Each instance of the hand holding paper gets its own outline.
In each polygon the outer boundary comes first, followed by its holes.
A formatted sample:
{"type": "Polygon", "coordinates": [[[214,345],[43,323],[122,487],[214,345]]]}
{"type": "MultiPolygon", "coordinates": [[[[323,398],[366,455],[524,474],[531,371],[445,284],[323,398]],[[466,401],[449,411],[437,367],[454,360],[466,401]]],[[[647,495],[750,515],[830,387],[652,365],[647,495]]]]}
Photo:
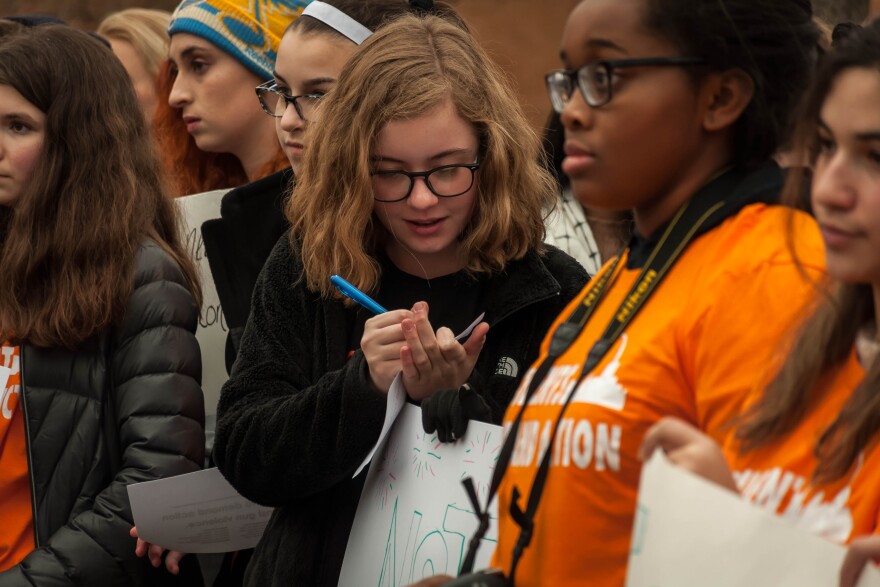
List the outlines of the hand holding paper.
{"type": "Polygon", "coordinates": [[[710,437],[692,425],[677,418],[665,417],[649,429],[643,440],[640,452],[641,459],[646,462],[658,448],[662,450],[670,461],[674,464],[734,492],[738,492],[736,484],[720,446],[710,437]]]}
{"type": "Polygon", "coordinates": [[[840,574],[840,587],[855,587],[860,584],[859,581],[864,570],[868,566],[875,567],[880,560],[880,536],[875,535],[857,538],[849,545],[840,574]]]}
{"type": "MultiPolygon", "coordinates": [[[[388,389],[386,405],[386,412],[382,430],[376,443],[367,455],[365,459],[355,472],[353,477],[357,477],[360,473],[371,461],[375,453],[383,443],[404,405],[406,404],[407,393],[404,387],[402,379],[402,372],[398,372],[392,381],[388,389]]],[[[460,340],[470,335],[481,321],[486,313],[481,313],[467,328],[456,336],[456,340],[460,340]]]]}
{"type": "MultiPolygon", "coordinates": [[[[670,464],[661,451],[656,451],[643,468],[627,578],[627,587],[673,587],[685,585],[710,585],[714,587],[741,587],[745,585],[783,587],[827,587],[836,585],[846,551],[843,547],[796,528],[784,520],[754,506],[736,495],[670,464]]],[[[869,565],[862,574],[858,587],[880,587],[880,573],[869,565]]]]}
{"type": "Polygon", "coordinates": [[[489,327],[485,322],[472,327],[471,336],[464,344],[460,343],[448,328],[441,328],[435,333],[428,318],[428,305],[424,302],[418,302],[413,308],[413,319],[403,319],[402,327],[406,343],[400,353],[404,387],[410,397],[416,400],[423,400],[429,397],[438,389],[457,388],[467,380],[471,373],[484,343],[489,327]]]}
{"type": "Polygon", "coordinates": [[[431,577],[410,585],[406,587],[439,587],[446,584],[453,580],[453,577],[446,575],[439,575],[437,576],[431,577]]]}
{"type": "Polygon", "coordinates": [[[257,544],[271,516],[272,508],[260,506],[240,496],[215,467],[193,473],[131,485],[127,487],[131,508],[139,539],[152,556],[158,548],[159,556],[165,548],[183,553],[216,553],[252,548],[257,544]]]}
{"type": "MultiPolygon", "coordinates": [[[[135,551],[137,557],[142,557],[147,556],[150,562],[154,568],[158,568],[162,561],[162,556],[168,550],[162,546],[147,542],[140,538],[136,527],[132,527],[130,531],[130,536],[137,539],[135,551]]],[[[173,575],[179,574],[179,564],[181,560],[187,553],[176,551],[168,551],[165,561],[166,570],[173,575]]]]}

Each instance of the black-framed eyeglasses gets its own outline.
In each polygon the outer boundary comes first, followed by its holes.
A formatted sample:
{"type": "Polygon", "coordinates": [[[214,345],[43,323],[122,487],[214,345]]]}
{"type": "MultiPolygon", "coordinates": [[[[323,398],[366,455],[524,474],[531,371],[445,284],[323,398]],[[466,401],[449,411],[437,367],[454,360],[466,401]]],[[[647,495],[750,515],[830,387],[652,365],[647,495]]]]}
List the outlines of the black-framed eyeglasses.
{"type": "Polygon", "coordinates": [[[325,94],[306,94],[294,96],[279,90],[275,81],[271,80],[256,87],[255,90],[262,108],[265,113],[278,118],[282,117],[288,105],[292,104],[298,116],[304,121],[308,121],[318,103],[325,94]]]}
{"type": "Polygon", "coordinates": [[[417,178],[423,178],[428,189],[436,196],[440,198],[453,198],[467,193],[473,186],[476,172],[480,166],[479,157],[473,164],[456,164],[444,165],[424,172],[390,171],[372,171],[371,175],[373,179],[374,200],[384,202],[398,202],[407,199],[411,194],[417,178]]]}
{"type": "Polygon", "coordinates": [[[579,89],[585,101],[591,107],[596,108],[611,102],[615,84],[614,69],[641,67],[688,66],[697,66],[705,63],[702,58],[681,56],[682,57],[662,57],[595,61],[587,64],[577,70],[557,70],[546,74],[545,81],[552,106],[557,113],[561,113],[573,94],[575,87],[579,89]]]}

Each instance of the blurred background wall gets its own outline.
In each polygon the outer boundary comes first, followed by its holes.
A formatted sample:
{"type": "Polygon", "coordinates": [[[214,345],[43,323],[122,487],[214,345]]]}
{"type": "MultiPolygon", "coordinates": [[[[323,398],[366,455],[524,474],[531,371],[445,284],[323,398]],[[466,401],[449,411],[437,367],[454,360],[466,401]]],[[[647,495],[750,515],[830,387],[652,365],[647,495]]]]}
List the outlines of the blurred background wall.
{"type": "MultiPolygon", "coordinates": [[[[560,35],[567,15],[580,0],[453,0],[454,4],[466,17],[489,52],[509,73],[515,84],[525,111],[537,131],[542,127],[550,110],[543,84],[543,75],[549,70],[559,67],[558,51],[560,35]]],[[[93,28],[108,13],[125,8],[138,6],[172,10],[179,0],[0,0],[0,14],[44,13],[54,15],[82,28],[93,28]]],[[[859,21],[870,15],[880,15],[880,0],[813,0],[816,13],[832,23],[848,20],[859,21]]]]}
{"type": "Polygon", "coordinates": [[[880,1],[874,0],[813,0],[814,12],[823,18],[832,25],[837,23],[846,21],[859,22],[864,21],[868,16],[870,10],[875,10],[880,12],[880,1]]]}
{"type": "MultiPolygon", "coordinates": [[[[579,0],[458,0],[453,3],[465,16],[488,51],[511,76],[527,114],[536,131],[542,128],[550,110],[543,83],[543,76],[547,71],[559,67],[559,40],[567,15],[579,0]]],[[[82,28],[94,28],[109,12],[132,7],[145,7],[172,10],[180,0],[0,0],[0,15],[21,14],[50,14],[82,28]]]]}

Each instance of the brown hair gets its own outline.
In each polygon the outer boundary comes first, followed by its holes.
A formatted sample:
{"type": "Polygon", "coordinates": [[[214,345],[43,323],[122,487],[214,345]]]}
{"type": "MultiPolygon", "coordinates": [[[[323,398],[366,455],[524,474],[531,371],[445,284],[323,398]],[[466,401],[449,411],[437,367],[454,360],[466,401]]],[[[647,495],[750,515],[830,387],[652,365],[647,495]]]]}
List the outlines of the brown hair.
{"type": "MultiPolygon", "coordinates": [[[[415,10],[408,0],[322,0],[327,4],[336,8],[368,29],[375,32],[383,25],[400,16],[413,13],[415,10]]],[[[304,15],[292,22],[288,27],[288,31],[296,30],[304,34],[311,33],[330,34],[344,38],[348,38],[322,21],[308,15],[304,15]]],[[[450,21],[467,31],[467,26],[465,22],[450,6],[443,2],[435,2],[431,12],[435,15],[450,21]]]]}
{"type": "MultiPolygon", "coordinates": [[[[174,65],[167,58],[160,66],[157,81],[157,105],[152,126],[165,169],[173,184],[173,196],[183,196],[218,189],[230,188],[247,184],[249,180],[240,161],[231,153],[213,153],[200,150],[187,130],[179,109],[171,107],[168,100],[175,80],[174,65]]],[[[260,178],[290,166],[279,144],[274,156],[265,163],[260,173],[260,178]]]]}
{"type": "MultiPolygon", "coordinates": [[[[744,452],[758,448],[784,436],[802,420],[808,407],[825,392],[824,381],[843,365],[852,352],[859,330],[876,318],[871,287],[865,284],[834,283],[825,292],[825,299],[802,329],[780,371],[759,400],[745,415],[736,435],[744,452]]],[[[880,361],[874,361],[860,385],[853,392],[835,421],[822,434],[814,450],[819,463],[814,478],[821,482],[836,480],[846,475],[867,445],[873,441],[880,426],[880,361]]],[[[817,151],[817,125],[822,106],[839,74],[853,67],[877,69],[880,65],[880,24],[876,23],[833,52],[820,69],[802,107],[801,121],[796,132],[796,145],[815,162],[817,151]]],[[[783,197],[792,205],[801,201],[808,174],[803,168],[791,172],[783,197]]]]}
{"type": "Polygon", "coordinates": [[[195,266],[181,245],[176,208],[164,190],[161,171],[140,108],[124,68],[109,49],[89,35],[65,26],[45,25],[15,33],[0,41],[0,84],[9,85],[46,115],[44,142],[30,179],[14,207],[4,209],[0,258],[0,322],[4,336],[27,340],[33,345],[73,347],[120,320],[133,287],[133,265],[140,245],[146,238],[157,242],[180,266],[198,304],[201,296],[195,266]]]}
{"type": "Polygon", "coordinates": [[[438,16],[405,16],[398,18],[375,33],[344,67],[338,82],[321,104],[321,123],[309,127],[308,145],[294,195],[287,206],[287,216],[292,225],[291,240],[301,243],[306,285],[328,297],[336,296],[327,276],[339,272],[365,291],[373,291],[382,275],[374,253],[387,236],[380,222],[374,218],[370,155],[378,133],[388,121],[411,119],[451,101],[457,114],[475,127],[479,138],[480,156],[476,200],[469,225],[460,236],[460,250],[468,273],[500,272],[510,260],[522,258],[530,248],[542,252],[544,231],[543,210],[552,206],[557,196],[554,180],[539,163],[539,139],[526,120],[503,74],[467,31],[438,16]]]}
{"type": "Polygon", "coordinates": [[[16,21],[0,18],[0,39],[6,36],[20,31],[26,27],[24,25],[16,21]]]}

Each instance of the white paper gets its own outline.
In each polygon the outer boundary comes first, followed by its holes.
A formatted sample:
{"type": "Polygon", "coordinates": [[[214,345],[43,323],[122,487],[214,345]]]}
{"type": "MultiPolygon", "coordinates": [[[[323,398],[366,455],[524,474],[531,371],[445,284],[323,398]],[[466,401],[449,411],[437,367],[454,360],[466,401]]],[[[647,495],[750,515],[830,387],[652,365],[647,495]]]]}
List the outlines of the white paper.
{"type": "MultiPolygon", "coordinates": [[[[627,587],[671,587],[694,586],[731,587],[833,587],[838,585],[838,575],[845,553],[845,548],[799,529],[770,513],[756,507],[735,494],[672,465],[661,451],[657,451],[643,469],[627,579],[627,587]]],[[[880,587],[880,573],[870,566],[863,572],[859,587],[880,587]]]]}
{"type": "MultiPolygon", "coordinates": [[[[426,434],[422,428],[421,409],[413,405],[405,405],[385,442],[370,467],[349,539],[339,583],[341,587],[402,586],[436,574],[457,575],[470,540],[479,523],[461,481],[472,476],[480,500],[486,500],[491,477],[503,442],[502,427],[471,421],[465,436],[454,443],[439,443],[436,434],[426,434]]],[[[497,542],[496,507],[493,500],[492,522],[476,558],[476,568],[487,568],[497,542]]]]}
{"type": "Polygon", "coordinates": [[[214,432],[211,425],[215,420],[221,387],[228,378],[225,363],[225,350],[228,329],[205,251],[201,230],[202,224],[206,221],[220,217],[221,199],[229,190],[217,190],[183,197],[176,199],[184,220],[183,237],[187,250],[196,263],[201,279],[203,299],[196,336],[201,348],[202,362],[202,388],[204,393],[206,417],[206,427],[210,427],[209,434],[214,432]]]}
{"type": "Polygon", "coordinates": [[[135,525],[141,539],[168,549],[189,553],[218,553],[253,548],[261,538],[272,512],[272,508],[260,506],[240,496],[215,467],[201,471],[159,480],[129,485],[127,488],[135,525]]]}
{"type": "MultiPolygon", "coordinates": [[[[354,473],[353,478],[358,476],[362,471],[371,461],[374,455],[381,446],[402,408],[406,404],[407,394],[402,379],[402,373],[398,373],[393,380],[386,397],[386,411],[382,429],[376,443],[369,452],[364,460],[354,473]]],[[[484,311],[464,330],[454,338],[460,340],[470,335],[473,330],[482,320],[485,315],[484,311]]]]}
{"type": "Polygon", "coordinates": [[[375,454],[385,439],[391,427],[396,420],[401,410],[406,403],[407,395],[402,380],[402,374],[398,373],[393,380],[389,390],[386,395],[386,411],[382,429],[377,442],[369,452],[364,460],[355,472],[352,478],[357,477],[372,460],[375,454]]]}

